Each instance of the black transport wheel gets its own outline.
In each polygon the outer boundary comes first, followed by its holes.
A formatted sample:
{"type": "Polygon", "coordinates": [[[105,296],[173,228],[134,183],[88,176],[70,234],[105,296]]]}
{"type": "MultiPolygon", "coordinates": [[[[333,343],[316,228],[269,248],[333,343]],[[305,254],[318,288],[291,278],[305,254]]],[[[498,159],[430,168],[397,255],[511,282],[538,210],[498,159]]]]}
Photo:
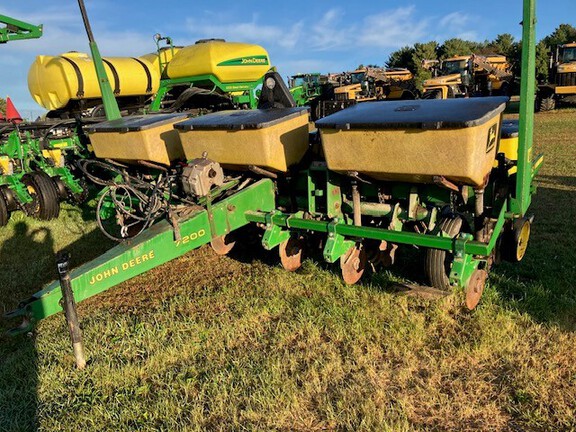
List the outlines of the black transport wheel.
{"type": "MultiPolygon", "coordinates": [[[[425,262],[425,269],[429,282],[432,287],[446,291],[450,290],[451,286],[449,280],[449,276],[453,260],[453,255],[450,251],[435,249],[428,249],[425,262]]],[[[460,233],[463,223],[463,219],[457,216],[453,218],[445,218],[440,221],[439,228],[451,238],[455,237],[460,233]]]]}
{"type": "Polygon", "coordinates": [[[551,111],[555,109],[556,107],[556,103],[555,99],[551,96],[552,97],[542,98],[539,102],[539,111],[551,111]]]}
{"type": "Polygon", "coordinates": [[[34,201],[24,205],[25,212],[30,216],[43,220],[50,220],[58,217],[60,209],[58,195],[58,191],[52,179],[46,173],[40,172],[32,172],[24,176],[22,180],[34,201]]]}
{"type": "Polygon", "coordinates": [[[10,212],[8,210],[8,206],[5,198],[1,191],[0,193],[0,227],[5,226],[8,222],[10,216],[10,212]]]}

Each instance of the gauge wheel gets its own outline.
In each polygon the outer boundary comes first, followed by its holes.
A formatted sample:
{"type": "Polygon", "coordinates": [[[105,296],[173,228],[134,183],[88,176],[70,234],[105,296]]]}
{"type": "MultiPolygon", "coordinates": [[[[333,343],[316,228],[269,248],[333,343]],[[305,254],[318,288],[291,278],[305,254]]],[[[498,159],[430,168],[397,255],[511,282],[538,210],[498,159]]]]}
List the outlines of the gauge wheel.
{"type": "Polygon", "coordinates": [[[24,209],[27,215],[34,217],[41,220],[49,220],[59,217],[60,208],[57,189],[51,178],[45,173],[36,171],[25,175],[22,179],[23,184],[25,185],[29,194],[32,198],[31,202],[24,205],[24,209]]]}
{"type": "Polygon", "coordinates": [[[10,212],[8,210],[8,206],[5,198],[1,191],[0,193],[0,227],[5,226],[8,222],[10,216],[10,212]]]}
{"type": "Polygon", "coordinates": [[[505,259],[510,262],[519,262],[524,258],[529,240],[531,231],[530,219],[524,217],[515,220],[510,230],[504,234],[504,238],[502,240],[502,254],[505,259]]]}
{"type": "MultiPolygon", "coordinates": [[[[453,261],[453,254],[451,251],[436,249],[428,249],[426,254],[425,269],[430,285],[435,288],[446,291],[450,291],[451,287],[449,277],[453,261]]],[[[453,218],[445,218],[441,220],[439,226],[441,230],[451,238],[456,237],[461,231],[463,224],[462,218],[457,216],[453,218]]]]}

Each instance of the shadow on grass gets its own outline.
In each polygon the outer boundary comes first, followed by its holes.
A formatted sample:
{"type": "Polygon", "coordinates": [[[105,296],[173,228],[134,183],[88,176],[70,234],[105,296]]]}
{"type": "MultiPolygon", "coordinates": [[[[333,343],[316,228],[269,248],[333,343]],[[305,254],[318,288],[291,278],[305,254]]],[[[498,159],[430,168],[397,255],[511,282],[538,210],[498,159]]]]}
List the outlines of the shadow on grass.
{"type": "MultiPolygon", "coordinates": [[[[38,378],[37,373],[37,355],[34,341],[31,337],[25,336],[10,338],[4,335],[5,329],[1,327],[0,347],[0,430],[12,431],[23,430],[37,430],[36,421],[37,397],[36,391],[38,378]]],[[[2,266],[9,265],[9,271],[3,270],[0,277],[0,300],[3,312],[6,312],[6,302],[13,294],[10,284],[5,281],[7,276],[19,275],[27,266],[30,271],[30,262],[20,263],[15,255],[16,250],[28,251],[31,260],[38,256],[44,256],[52,254],[54,243],[50,230],[44,227],[32,230],[25,221],[18,221],[14,227],[14,235],[3,243],[0,253],[0,262],[2,266]]]]}
{"type": "MultiPolygon", "coordinates": [[[[54,223],[49,223],[39,227],[26,218],[13,224],[13,234],[2,243],[0,250],[0,316],[16,307],[18,302],[38,291],[47,283],[57,278],[55,259],[55,240],[54,223]]],[[[38,403],[37,389],[38,383],[38,355],[33,334],[12,337],[5,335],[8,329],[21,323],[15,321],[0,320],[0,431],[29,431],[38,429],[37,417],[38,403]]],[[[72,253],[73,266],[76,267],[98,256],[112,246],[97,229],[83,235],[77,240],[65,248],[72,253]]],[[[90,216],[85,211],[78,209],[82,218],[90,216]]],[[[67,229],[75,229],[64,222],[67,229]]]]}
{"type": "Polygon", "coordinates": [[[492,273],[504,307],[528,314],[538,321],[551,323],[571,332],[576,329],[576,232],[576,191],[563,189],[567,186],[576,187],[576,177],[561,177],[541,176],[540,180],[545,181],[550,180],[562,188],[539,187],[529,212],[535,215],[529,246],[524,260],[518,264],[504,264],[495,268],[492,273]]]}

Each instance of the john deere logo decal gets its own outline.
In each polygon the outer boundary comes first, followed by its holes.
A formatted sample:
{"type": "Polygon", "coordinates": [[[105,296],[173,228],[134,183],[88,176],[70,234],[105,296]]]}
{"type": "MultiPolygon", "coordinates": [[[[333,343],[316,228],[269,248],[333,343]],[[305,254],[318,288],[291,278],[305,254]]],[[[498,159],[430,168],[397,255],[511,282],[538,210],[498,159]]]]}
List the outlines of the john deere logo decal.
{"type": "Polygon", "coordinates": [[[255,56],[242,57],[228,60],[219,63],[217,66],[252,66],[269,65],[268,58],[266,55],[259,55],[255,56]]]}
{"type": "Polygon", "coordinates": [[[486,153],[488,153],[495,147],[497,139],[496,140],[497,125],[495,124],[489,129],[488,134],[488,136],[486,149],[486,153]]]}

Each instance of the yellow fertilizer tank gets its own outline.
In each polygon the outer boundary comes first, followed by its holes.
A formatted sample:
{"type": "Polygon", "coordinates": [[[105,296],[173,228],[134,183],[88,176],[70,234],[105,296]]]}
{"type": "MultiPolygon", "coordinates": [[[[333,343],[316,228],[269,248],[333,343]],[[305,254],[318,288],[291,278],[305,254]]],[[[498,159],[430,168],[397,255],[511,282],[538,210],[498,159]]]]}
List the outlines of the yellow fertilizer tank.
{"type": "Polygon", "coordinates": [[[226,42],[222,40],[208,40],[206,41],[199,41],[194,45],[184,47],[176,53],[168,65],[167,70],[168,77],[172,79],[206,75],[214,75],[221,83],[244,82],[251,82],[259,80],[270,68],[270,63],[267,51],[262,47],[258,45],[233,42],[226,42]]]}
{"type": "MultiPolygon", "coordinates": [[[[519,126],[519,120],[509,120],[507,119],[502,122],[499,146],[497,152],[498,153],[503,153],[506,158],[512,161],[518,161],[518,148],[519,126]]],[[[513,166],[508,170],[509,174],[517,172],[517,167],[513,166]]],[[[494,168],[498,167],[498,161],[494,160],[494,168]]]]}
{"type": "Polygon", "coordinates": [[[317,121],[316,126],[320,130],[324,152],[329,169],[342,173],[357,172],[378,180],[399,181],[418,183],[433,183],[436,176],[441,176],[455,183],[479,187],[484,185],[492,168],[498,144],[502,116],[508,97],[487,97],[483,98],[376,102],[357,105],[317,121]]]}
{"type": "Polygon", "coordinates": [[[147,161],[169,166],[172,160],[182,159],[184,155],[178,133],[173,126],[173,124],[186,118],[186,114],[176,113],[178,114],[164,114],[136,115],[90,125],[86,128],[96,157],[135,163],[139,161],[147,161]]]}
{"type": "Polygon", "coordinates": [[[165,47],[161,49],[159,53],[155,52],[143,55],[138,58],[142,60],[145,60],[151,64],[154,69],[160,73],[160,61],[164,67],[171,61],[174,56],[182,47],[178,46],[174,47],[165,47]]]}
{"type": "Polygon", "coordinates": [[[308,149],[308,108],[279,108],[252,110],[223,111],[183,121],[175,125],[180,134],[183,149],[187,160],[201,157],[207,151],[208,158],[230,168],[245,169],[251,166],[256,166],[282,172],[286,172],[290,166],[299,162],[308,149]]]}
{"type": "MultiPolygon", "coordinates": [[[[57,56],[37,56],[28,73],[28,85],[31,96],[40,105],[48,110],[54,110],[66,107],[70,101],[85,99],[101,99],[101,94],[92,59],[86,53],[70,52],[57,56]]],[[[106,72],[116,97],[147,95],[152,95],[157,91],[160,83],[160,71],[145,59],[125,57],[103,57],[106,72]]]]}

